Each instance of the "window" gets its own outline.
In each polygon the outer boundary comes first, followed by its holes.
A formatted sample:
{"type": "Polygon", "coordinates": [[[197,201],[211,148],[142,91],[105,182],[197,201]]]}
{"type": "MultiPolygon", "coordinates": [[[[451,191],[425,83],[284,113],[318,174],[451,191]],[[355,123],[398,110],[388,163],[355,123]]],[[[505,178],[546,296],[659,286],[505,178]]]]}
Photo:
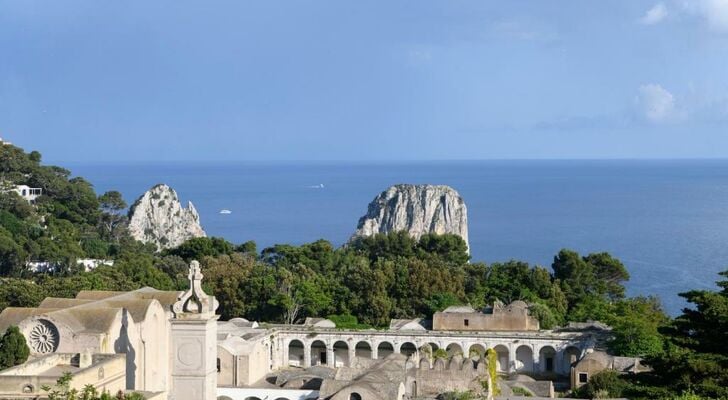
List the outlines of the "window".
{"type": "Polygon", "coordinates": [[[549,357],[547,358],[546,359],[546,371],[549,372],[553,371],[553,358],[549,357]]]}
{"type": "Polygon", "coordinates": [[[362,400],[362,399],[361,395],[355,392],[353,393],[351,393],[349,397],[350,400],[362,400]]]}
{"type": "Polygon", "coordinates": [[[579,383],[587,383],[588,381],[588,374],[586,373],[579,373],[579,383]]]}
{"type": "Polygon", "coordinates": [[[220,358],[217,358],[216,361],[217,372],[220,373],[221,371],[221,362],[220,358]]]}
{"type": "Polygon", "coordinates": [[[470,320],[466,319],[464,321],[464,326],[468,327],[469,325],[469,321],[470,320]]]}

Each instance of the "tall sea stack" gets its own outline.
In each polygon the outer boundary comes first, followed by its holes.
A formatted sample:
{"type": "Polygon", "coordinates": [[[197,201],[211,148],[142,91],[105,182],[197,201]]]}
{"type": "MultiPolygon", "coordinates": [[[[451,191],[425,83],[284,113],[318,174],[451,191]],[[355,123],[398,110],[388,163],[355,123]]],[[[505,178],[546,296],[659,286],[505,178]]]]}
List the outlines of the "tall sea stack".
{"type": "Polygon", "coordinates": [[[200,224],[200,218],[193,204],[189,202],[187,208],[183,208],[175,191],[167,185],[159,184],[147,191],[134,203],[129,212],[129,230],[132,237],[145,243],[154,243],[159,250],[177,247],[185,241],[197,237],[205,237],[206,235],[200,224]]]}
{"type": "Polygon", "coordinates": [[[426,233],[449,234],[457,234],[468,244],[467,208],[464,201],[457,191],[446,185],[422,185],[400,184],[390,187],[379,195],[369,204],[367,213],[359,221],[357,229],[351,239],[378,234],[399,231],[407,231],[412,237],[419,238],[426,233]]]}

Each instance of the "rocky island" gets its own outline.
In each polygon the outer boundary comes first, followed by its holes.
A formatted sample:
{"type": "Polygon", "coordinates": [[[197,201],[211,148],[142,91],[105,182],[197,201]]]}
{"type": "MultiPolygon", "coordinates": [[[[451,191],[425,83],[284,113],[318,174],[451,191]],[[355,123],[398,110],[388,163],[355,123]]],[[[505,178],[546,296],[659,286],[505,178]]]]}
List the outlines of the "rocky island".
{"type": "Polygon", "coordinates": [[[418,239],[423,235],[429,233],[458,235],[468,244],[467,208],[463,199],[455,189],[445,185],[436,185],[424,184],[420,185],[404,184],[399,184],[390,187],[381,193],[369,204],[367,213],[361,217],[352,239],[383,233],[406,231],[412,236],[418,239]]]}
{"type": "Polygon", "coordinates": [[[177,247],[187,240],[197,237],[205,237],[206,235],[200,224],[200,217],[192,202],[188,202],[188,208],[183,208],[175,190],[164,184],[159,184],[144,193],[131,207],[129,213],[129,232],[134,239],[147,243],[154,243],[159,250],[177,247]]]}

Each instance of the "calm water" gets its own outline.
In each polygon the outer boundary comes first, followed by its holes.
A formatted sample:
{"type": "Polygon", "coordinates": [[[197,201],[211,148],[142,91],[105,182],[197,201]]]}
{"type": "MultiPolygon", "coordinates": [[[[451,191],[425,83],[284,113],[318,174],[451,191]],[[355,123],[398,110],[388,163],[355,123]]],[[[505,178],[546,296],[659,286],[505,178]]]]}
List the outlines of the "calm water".
{"type": "Polygon", "coordinates": [[[176,189],[183,201],[192,200],[201,216],[203,226],[209,235],[220,236],[237,243],[253,239],[261,248],[276,243],[302,243],[324,238],[338,245],[346,241],[371,200],[389,185],[400,183],[448,184],[458,190],[468,204],[470,241],[474,260],[490,262],[517,259],[548,266],[559,249],[566,247],[583,252],[608,251],[624,261],[632,276],[628,286],[630,294],[658,294],[670,313],[676,313],[684,305],[675,294],[693,288],[713,288],[717,272],[728,268],[728,161],[484,161],[480,162],[450,162],[366,164],[327,163],[255,164],[71,165],[73,172],[90,180],[99,192],[114,189],[121,190],[129,204],[155,183],[166,183],[176,189]],[[221,209],[233,210],[231,215],[218,214],[221,209]],[[323,183],[323,189],[312,188],[323,183]]]}

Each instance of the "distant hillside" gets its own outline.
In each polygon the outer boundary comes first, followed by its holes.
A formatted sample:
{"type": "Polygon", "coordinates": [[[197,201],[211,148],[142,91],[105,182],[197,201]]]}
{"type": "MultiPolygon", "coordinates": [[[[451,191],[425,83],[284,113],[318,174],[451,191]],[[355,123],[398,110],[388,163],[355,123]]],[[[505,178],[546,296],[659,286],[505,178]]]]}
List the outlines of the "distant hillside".
{"type": "Polygon", "coordinates": [[[41,154],[36,151],[28,153],[18,147],[3,143],[0,147],[0,276],[17,276],[24,273],[28,262],[44,261],[56,264],[65,269],[73,269],[77,258],[108,258],[118,252],[121,243],[130,240],[124,230],[124,217],[122,212],[126,205],[118,192],[110,192],[98,197],[89,182],[80,177],[71,178],[71,171],[55,166],[45,166],[41,164],[41,154]],[[13,190],[18,184],[42,189],[42,194],[32,205],[13,190]]]}

